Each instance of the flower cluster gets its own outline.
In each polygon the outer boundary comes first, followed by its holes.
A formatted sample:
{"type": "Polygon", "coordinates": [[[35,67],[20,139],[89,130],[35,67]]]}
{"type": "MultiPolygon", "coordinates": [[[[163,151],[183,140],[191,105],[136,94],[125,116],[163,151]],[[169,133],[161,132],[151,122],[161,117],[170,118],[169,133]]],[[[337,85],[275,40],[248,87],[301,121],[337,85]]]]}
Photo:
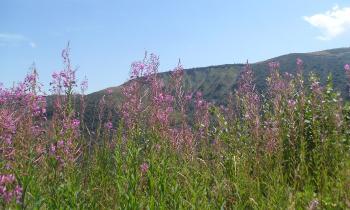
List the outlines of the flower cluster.
{"type": "Polygon", "coordinates": [[[53,142],[51,142],[49,153],[62,165],[75,162],[75,161],[80,154],[80,149],[79,144],[81,121],[83,118],[85,107],[84,93],[87,89],[88,83],[86,79],[81,82],[80,88],[82,93],[81,96],[81,113],[77,113],[74,106],[75,94],[75,89],[78,83],[75,74],[77,70],[73,70],[70,57],[70,50],[69,45],[62,51],[62,55],[64,67],[61,71],[52,74],[51,91],[54,97],[54,110],[51,122],[52,126],[53,142]]]}
{"type": "Polygon", "coordinates": [[[198,135],[199,139],[203,138],[205,134],[208,130],[210,121],[209,120],[209,111],[210,103],[209,103],[203,99],[203,97],[202,92],[197,92],[195,96],[195,117],[196,123],[198,127],[198,135]]]}
{"type": "Polygon", "coordinates": [[[149,165],[145,162],[146,163],[142,163],[140,166],[140,170],[142,174],[146,174],[149,168],[149,165]]]}
{"type": "Polygon", "coordinates": [[[130,128],[134,127],[136,123],[138,118],[138,114],[141,113],[142,108],[142,104],[140,100],[141,99],[140,92],[140,84],[136,81],[130,81],[127,85],[122,88],[122,93],[125,99],[123,102],[121,109],[121,113],[123,117],[125,123],[128,128],[130,128]]]}
{"type": "Polygon", "coordinates": [[[207,131],[209,126],[209,103],[204,100],[200,92],[197,93],[194,101],[195,115],[195,122],[198,129],[196,134],[190,125],[194,121],[190,121],[187,117],[193,94],[185,92],[183,84],[184,75],[184,71],[180,61],[175,69],[171,72],[170,77],[169,86],[165,86],[162,79],[158,74],[159,58],[153,54],[148,57],[146,53],[145,58],[141,61],[134,62],[131,66],[131,72],[130,81],[123,87],[122,91],[124,99],[121,109],[122,117],[128,129],[131,130],[138,124],[142,124],[159,132],[163,138],[169,139],[177,149],[184,146],[189,147],[193,146],[194,137],[202,138],[207,131]]]}
{"type": "MultiPolygon", "coordinates": [[[[257,139],[259,131],[260,123],[260,102],[261,100],[259,94],[257,93],[253,79],[253,71],[250,65],[248,63],[244,69],[241,73],[240,78],[238,84],[238,88],[236,92],[237,97],[239,106],[244,119],[248,124],[252,131],[253,139],[257,139]]],[[[280,65],[276,63],[270,63],[271,68],[275,68],[280,65]]]]}
{"type": "Polygon", "coordinates": [[[110,120],[109,122],[105,123],[105,128],[108,130],[112,130],[113,126],[113,124],[110,120]]]}
{"type": "MultiPolygon", "coordinates": [[[[345,64],[344,67],[345,73],[348,79],[350,79],[350,64],[345,64]]],[[[350,86],[349,82],[348,81],[348,86],[350,86]]],[[[349,88],[349,92],[350,94],[350,90],[349,88]]]]}
{"type": "Polygon", "coordinates": [[[169,119],[170,115],[173,111],[173,106],[174,98],[172,95],[166,94],[162,92],[157,96],[154,97],[154,101],[155,107],[159,107],[155,110],[158,123],[163,126],[167,126],[169,123],[169,119]]]}
{"type": "MultiPolygon", "coordinates": [[[[70,200],[70,194],[76,194],[75,190],[92,192],[100,186],[113,188],[99,191],[99,198],[104,198],[103,193],[111,193],[121,199],[121,206],[129,206],[130,196],[154,193],[153,182],[162,184],[165,190],[183,189],[184,182],[163,182],[179,175],[190,182],[212,179],[210,170],[219,170],[220,177],[211,188],[219,189],[223,183],[231,189],[240,179],[229,180],[230,177],[243,177],[242,187],[254,186],[261,180],[266,181],[278,179],[278,184],[292,189],[291,193],[304,193],[304,186],[308,186],[307,197],[316,194],[309,203],[298,202],[310,209],[320,208],[320,204],[326,204],[321,195],[329,196],[327,186],[347,186],[337,181],[342,180],[347,169],[344,160],[348,161],[349,117],[349,104],[343,102],[333,87],[330,75],[326,87],[315,74],[311,74],[304,88],[303,71],[304,62],[299,57],[296,61],[296,74],[281,73],[279,62],[271,62],[269,74],[266,81],[266,88],[258,91],[254,82],[254,71],[248,63],[240,73],[236,92],[228,94],[229,103],[211,102],[206,99],[206,87],[200,86],[195,89],[186,79],[186,75],[180,62],[169,74],[159,74],[159,57],[152,54],[132,64],[130,79],[122,88],[123,100],[119,110],[115,109],[113,97],[118,96],[118,89],[105,89],[96,107],[99,116],[84,116],[85,104],[84,93],[87,88],[87,79],[80,84],[81,95],[76,94],[77,81],[69,59],[69,45],[62,53],[64,69],[52,75],[52,95],[47,98],[41,89],[35,68],[23,81],[7,89],[0,85],[0,204],[4,208],[32,207],[41,195],[49,195],[56,199],[42,199],[42,206],[54,208],[63,203],[72,208],[81,205],[80,201],[95,201],[94,193],[81,193],[70,200]],[[127,186],[123,192],[128,196],[120,196],[113,186],[127,186]],[[46,120],[46,100],[53,105],[46,120]],[[100,179],[111,174],[122,179],[100,179]],[[84,120],[93,117],[91,127],[84,120]],[[161,181],[154,179],[159,175],[164,176],[161,181]],[[122,119],[113,117],[115,113],[120,114],[122,119]],[[184,170],[174,164],[184,164],[184,170]],[[92,170],[89,175],[79,172],[92,170]],[[196,177],[189,175],[198,170],[196,177]],[[35,178],[39,174],[46,178],[35,178]],[[314,183],[317,179],[325,182],[314,183]],[[266,178],[270,171],[272,176],[266,178]]],[[[225,190],[214,190],[214,199],[225,203],[225,209],[240,206],[241,199],[245,205],[254,194],[247,195],[237,200],[225,190]]],[[[350,79],[350,67],[347,63],[343,68],[350,79]]],[[[203,201],[209,197],[206,191],[198,196],[203,201]]],[[[264,197],[253,202],[259,204],[267,201],[264,197]]],[[[131,207],[143,208],[134,201],[131,207]]],[[[172,200],[171,196],[162,200],[166,203],[172,200]]],[[[106,207],[116,207],[112,200],[106,207]]]]}
{"type": "Polygon", "coordinates": [[[22,187],[16,183],[16,179],[14,175],[12,174],[3,175],[0,175],[0,198],[6,203],[10,203],[14,198],[18,204],[19,203],[21,202],[22,194],[22,187]]]}
{"type": "Polygon", "coordinates": [[[50,149],[50,154],[54,156],[58,162],[62,165],[66,163],[73,163],[80,154],[80,150],[76,141],[77,141],[80,135],[80,121],[77,119],[65,119],[65,120],[57,137],[60,139],[56,142],[51,144],[50,149]]]}
{"type": "Polygon", "coordinates": [[[156,122],[158,117],[163,118],[164,113],[159,113],[159,117],[155,111],[158,110],[158,103],[161,98],[162,90],[162,84],[157,76],[159,64],[159,59],[156,55],[152,54],[148,57],[146,52],[145,58],[141,61],[137,61],[131,64],[130,82],[123,87],[122,92],[124,99],[121,109],[121,112],[125,123],[128,128],[136,127],[136,122],[142,119],[142,114],[147,111],[148,108],[145,102],[147,100],[152,102],[151,113],[150,121],[156,122]]]}
{"type": "Polygon", "coordinates": [[[16,163],[15,159],[26,157],[30,147],[36,147],[40,145],[41,137],[45,130],[46,116],[46,98],[41,90],[41,86],[38,82],[38,76],[35,69],[25,77],[24,81],[19,83],[11,88],[8,89],[0,87],[0,154],[4,161],[6,160],[5,165],[8,169],[14,163],[16,163]],[[21,145],[21,152],[16,152],[13,144],[21,145]],[[26,135],[25,142],[23,136],[26,135]]]}
{"type": "Polygon", "coordinates": [[[3,160],[7,160],[6,165],[8,167],[10,167],[10,163],[15,160],[14,159],[14,155],[15,151],[13,143],[13,139],[16,133],[16,129],[17,127],[16,123],[16,119],[13,118],[13,113],[11,113],[7,110],[0,110],[0,153],[1,157],[3,160]]]}
{"type": "Polygon", "coordinates": [[[347,63],[344,67],[344,69],[346,74],[350,79],[350,65],[348,64],[347,63]]]}

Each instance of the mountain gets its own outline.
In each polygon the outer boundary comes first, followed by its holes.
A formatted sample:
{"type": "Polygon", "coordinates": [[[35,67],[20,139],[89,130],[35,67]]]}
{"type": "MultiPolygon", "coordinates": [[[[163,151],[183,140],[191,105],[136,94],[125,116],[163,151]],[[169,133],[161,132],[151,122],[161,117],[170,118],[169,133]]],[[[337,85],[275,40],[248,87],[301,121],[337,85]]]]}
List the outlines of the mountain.
{"type": "MultiPolygon", "coordinates": [[[[281,67],[280,71],[283,72],[296,73],[296,59],[301,58],[304,62],[304,72],[305,78],[311,72],[313,72],[320,76],[321,82],[325,82],[326,79],[329,73],[333,74],[335,88],[342,92],[343,97],[348,97],[347,83],[348,81],[344,72],[344,66],[346,63],[350,63],[350,48],[340,48],[310,53],[294,53],[280,56],[264,61],[251,64],[252,67],[255,74],[256,83],[259,90],[265,90],[265,80],[269,73],[268,63],[272,61],[278,61],[281,67]]],[[[227,64],[223,65],[185,69],[185,88],[193,92],[198,91],[202,91],[205,98],[210,101],[222,101],[231,92],[235,89],[240,71],[244,68],[244,64],[227,64]]],[[[96,104],[99,99],[106,93],[106,89],[87,95],[89,104],[96,104]]],[[[123,85],[116,87],[112,87],[113,92],[112,97],[115,102],[119,102],[122,96],[120,91],[123,85]]],[[[165,82],[169,80],[170,72],[158,73],[163,78],[165,82]]]]}
{"type": "MultiPolygon", "coordinates": [[[[296,59],[301,58],[304,62],[304,76],[307,77],[311,71],[315,73],[320,77],[322,83],[324,84],[330,72],[333,76],[335,89],[339,90],[344,98],[349,99],[348,82],[344,70],[344,65],[350,62],[350,48],[340,48],[308,53],[295,53],[284,55],[263,61],[251,64],[254,72],[256,85],[257,89],[263,92],[266,87],[266,78],[269,73],[269,69],[268,64],[273,61],[280,62],[281,72],[287,72],[295,74],[296,70],[296,59]]],[[[185,89],[192,92],[201,91],[205,99],[220,104],[225,104],[227,98],[234,90],[237,84],[238,77],[245,64],[227,64],[223,65],[185,69],[185,89]]],[[[92,93],[86,96],[86,105],[87,103],[86,114],[89,122],[96,122],[99,102],[106,93],[107,89],[92,93]]],[[[110,95],[106,96],[106,100],[114,104],[116,108],[122,100],[122,96],[121,89],[127,82],[120,86],[110,88],[114,92],[110,95]]],[[[159,73],[159,75],[167,84],[170,78],[170,72],[159,73]]],[[[118,115],[117,110],[114,110],[115,115],[118,115]]]]}

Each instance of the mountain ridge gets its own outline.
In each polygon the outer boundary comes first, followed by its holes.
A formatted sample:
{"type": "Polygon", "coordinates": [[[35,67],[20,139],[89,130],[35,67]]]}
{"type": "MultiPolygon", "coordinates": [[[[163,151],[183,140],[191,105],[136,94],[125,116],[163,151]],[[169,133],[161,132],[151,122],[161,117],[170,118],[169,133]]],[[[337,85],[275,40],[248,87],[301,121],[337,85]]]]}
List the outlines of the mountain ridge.
{"type": "MultiPolygon", "coordinates": [[[[345,47],[341,48],[337,48],[318,51],[306,53],[290,53],[272,58],[262,61],[255,62],[250,64],[252,66],[257,82],[262,82],[261,80],[266,78],[268,71],[268,63],[272,61],[276,61],[280,62],[281,66],[281,72],[295,73],[296,67],[295,62],[297,58],[301,58],[304,62],[305,73],[308,73],[312,71],[317,74],[323,71],[329,67],[331,67],[327,69],[337,69],[335,70],[330,70],[329,73],[343,74],[344,77],[343,67],[346,63],[350,63],[350,47],[345,47]],[[340,61],[335,61],[334,59],[338,59],[340,61]],[[265,73],[261,74],[262,71],[265,71],[265,73]],[[321,68],[317,70],[317,66],[321,68]],[[331,66],[335,64],[335,66],[331,66]]],[[[198,75],[198,71],[201,71],[201,73],[206,73],[216,71],[218,71],[214,73],[224,73],[229,69],[235,71],[238,73],[241,71],[245,64],[222,64],[218,65],[213,65],[201,67],[196,67],[185,69],[185,76],[192,78],[198,75]]],[[[120,92],[121,87],[129,82],[127,81],[120,85],[107,88],[89,94],[86,96],[100,95],[101,92],[104,92],[108,89],[112,89],[120,92]]],[[[171,73],[169,71],[157,73],[163,78],[166,77],[171,73]]],[[[325,79],[324,77],[328,75],[320,74],[321,81],[325,79]]],[[[342,86],[341,90],[342,92],[344,88],[342,86]]],[[[343,84],[344,82],[342,79],[341,81],[343,84]]]]}
{"type": "MultiPolygon", "coordinates": [[[[266,89],[266,79],[269,74],[269,69],[268,64],[272,61],[276,61],[280,63],[280,71],[295,74],[297,68],[296,61],[297,57],[303,60],[304,77],[307,78],[311,71],[320,77],[321,84],[325,84],[328,74],[332,73],[334,84],[334,88],[340,92],[343,98],[350,99],[349,94],[349,83],[344,71],[344,65],[350,62],[350,48],[337,48],[327,50],[308,53],[292,53],[279,56],[259,62],[251,64],[254,74],[256,86],[257,90],[263,93],[266,89]]],[[[185,91],[192,92],[201,91],[205,99],[218,105],[226,105],[229,97],[234,91],[237,86],[237,81],[242,70],[245,64],[223,64],[204,67],[189,68],[184,70],[184,83],[185,91]]],[[[111,105],[113,105],[114,113],[117,119],[119,114],[117,109],[121,104],[123,96],[122,93],[122,87],[130,81],[127,81],[121,85],[104,89],[86,95],[86,115],[89,122],[97,120],[99,102],[104,95],[111,105]],[[114,90],[111,94],[107,94],[108,89],[114,90]]],[[[169,84],[170,76],[170,71],[157,73],[164,81],[165,85],[169,84]]]]}

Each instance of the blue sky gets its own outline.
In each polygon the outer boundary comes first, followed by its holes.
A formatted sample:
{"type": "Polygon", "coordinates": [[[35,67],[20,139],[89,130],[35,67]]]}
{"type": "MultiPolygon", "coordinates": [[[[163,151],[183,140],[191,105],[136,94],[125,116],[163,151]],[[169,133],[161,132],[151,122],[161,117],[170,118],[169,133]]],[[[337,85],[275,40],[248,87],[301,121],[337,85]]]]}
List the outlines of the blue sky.
{"type": "Polygon", "coordinates": [[[248,59],[252,62],[259,61],[283,54],[294,52],[307,52],[333,48],[350,46],[350,0],[263,0],[147,0],[116,0],[112,1],[100,0],[0,0],[0,82],[9,85],[22,79],[34,61],[39,71],[41,81],[46,85],[50,82],[51,72],[62,69],[61,51],[70,40],[73,65],[78,66],[78,76],[82,79],[85,75],[89,81],[89,92],[121,84],[127,80],[131,62],[143,58],[145,50],[158,54],[160,58],[162,71],[170,70],[175,66],[180,58],[185,68],[232,63],[241,63],[248,59]]]}

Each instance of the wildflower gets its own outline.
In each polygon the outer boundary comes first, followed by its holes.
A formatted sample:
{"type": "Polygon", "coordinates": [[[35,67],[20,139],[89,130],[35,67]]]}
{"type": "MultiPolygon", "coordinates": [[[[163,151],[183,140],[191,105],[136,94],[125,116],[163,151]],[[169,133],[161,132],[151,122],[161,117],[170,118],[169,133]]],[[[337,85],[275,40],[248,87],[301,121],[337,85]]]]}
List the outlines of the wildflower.
{"type": "Polygon", "coordinates": [[[65,141],[61,140],[57,142],[57,147],[62,148],[64,147],[64,142],[65,141]]]}
{"type": "Polygon", "coordinates": [[[2,196],[5,202],[6,203],[10,203],[10,201],[11,201],[13,196],[13,192],[9,191],[10,192],[5,192],[2,196]]]}
{"type": "Polygon", "coordinates": [[[77,119],[73,119],[72,124],[73,128],[75,128],[79,127],[80,123],[81,122],[77,119]]]}
{"type": "Polygon", "coordinates": [[[88,81],[86,77],[81,83],[80,86],[82,94],[83,93],[88,89],[88,81]]]}
{"type": "Polygon", "coordinates": [[[14,183],[15,185],[17,181],[14,175],[13,174],[10,174],[6,175],[0,175],[0,198],[2,198],[5,203],[10,203],[14,197],[16,199],[17,203],[20,203],[20,200],[22,196],[22,187],[19,186],[21,185],[16,185],[15,189],[14,187],[13,189],[14,183]]]}
{"type": "Polygon", "coordinates": [[[50,149],[51,154],[55,154],[56,152],[56,146],[53,144],[51,144],[50,149]]]}
{"type": "Polygon", "coordinates": [[[303,64],[303,60],[299,58],[297,58],[297,62],[296,60],[297,66],[302,66],[303,64]]]}
{"type": "Polygon", "coordinates": [[[199,128],[199,134],[202,138],[208,128],[209,126],[209,110],[210,104],[203,99],[203,95],[201,92],[197,92],[196,94],[195,103],[195,109],[196,107],[195,114],[195,120],[197,124],[197,125],[201,126],[199,128]]]}
{"type": "Polygon", "coordinates": [[[348,64],[347,63],[344,67],[346,75],[348,76],[349,79],[350,77],[350,65],[348,64]]]}
{"type": "Polygon", "coordinates": [[[145,68],[145,64],[143,62],[139,61],[137,62],[135,62],[131,64],[131,67],[130,78],[133,79],[140,77],[144,76],[143,75],[144,70],[145,68]]]}
{"type": "Polygon", "coordinates": [[[18,184],[15,188],[15,194],[20,195],[22,192],[22,186],[21,188],[18,184]]]}
{"type": "Polygon", "coordinates": [[[291,99],[292,100],[288,100],[288,106],[293,109],[295,106],[296,105],[296,101],[291,99]]]}
{"type": "Polygon", "coordinates": [[[192,98],[192,93],[188,93],[185,97],[185,100],[190,101],[192,98]]]}
{"type": "Polygon", "coordinates": [[[113,123],[109,121],[110,122],[105,123],[105,128],[109,130],[111,130],[113,127],[113,123]]]}
{"type": "Polygon", "coordinates": [[[179,83],[180,81],[181,83],[182,78],[184,74],[184,70],[182,65],[181,64],[180,59],[178,65],[172,72],[171,71],[172,76],[174,79],[177,78],[179,83]]]}
{"type": "MultiPolygon", "coordinates": [[[[260,110],[260,97],[258,93],[255,88],[253,76],[253,72],[251,67],[247,62],[247,64],[241,74],[237,89],[236,94],[239,100],[239,104],[242,108],[242,115],[246,117],[247,122],[249,122],[249,125],[252,130],[252,133],[255,139],[259,138],[258,137],[259,130],[260,124],[260,118],[259,114],[260,110]]],[[[277,65],[273,62],[274,63],[270,63],[271,67],[277,65]]]]}
{"type": "Polygon", "coordinates": [[[293,79],[293,75],[287,72],[285,72],[284,75],[284,79],[288,81],[292,80],[293,79]]]}
{"type": "Polygon", "coordinates": [[[147,172],[149,168],[149,166],[146,162],[140,165],[140,170],[142,174],[148,173],[147,172]]]}
{"type": "Polygon", "coordinates": [[[315,80],[313,82],[312,80],[311,87],[310,86],[311,90],[315,92],[316,93],[320,94],[322,89],[322,88],[319,81],[315,80]]]}
{"type": "Polygon", "coordinates": [[[350,71],[350,65],[348,64],[347,63],[344,67],[345,71],[350,71]]]}
{"type": "Polygon", "coordinates": [[[278,146],[278,126],[276,121],[269,120],[264,122],[264,133],[266,136],[267,141],[265,146],[266,150],[269,154],[272,154],[277,150],[278,146]]]}
{"type": "Polygon", "coordinates": [[[272,69],[279,69],[280,65],[279,62],[272,61],[274,62],[271,62],[268,64],[271,70],[272,69]]]}
{"type": "Polygon", "coordinates": [[[59,73],[55,72],[53,72],[51,76],[52,76],[53,79],[55,79],[59,78],[59,73]]]}

